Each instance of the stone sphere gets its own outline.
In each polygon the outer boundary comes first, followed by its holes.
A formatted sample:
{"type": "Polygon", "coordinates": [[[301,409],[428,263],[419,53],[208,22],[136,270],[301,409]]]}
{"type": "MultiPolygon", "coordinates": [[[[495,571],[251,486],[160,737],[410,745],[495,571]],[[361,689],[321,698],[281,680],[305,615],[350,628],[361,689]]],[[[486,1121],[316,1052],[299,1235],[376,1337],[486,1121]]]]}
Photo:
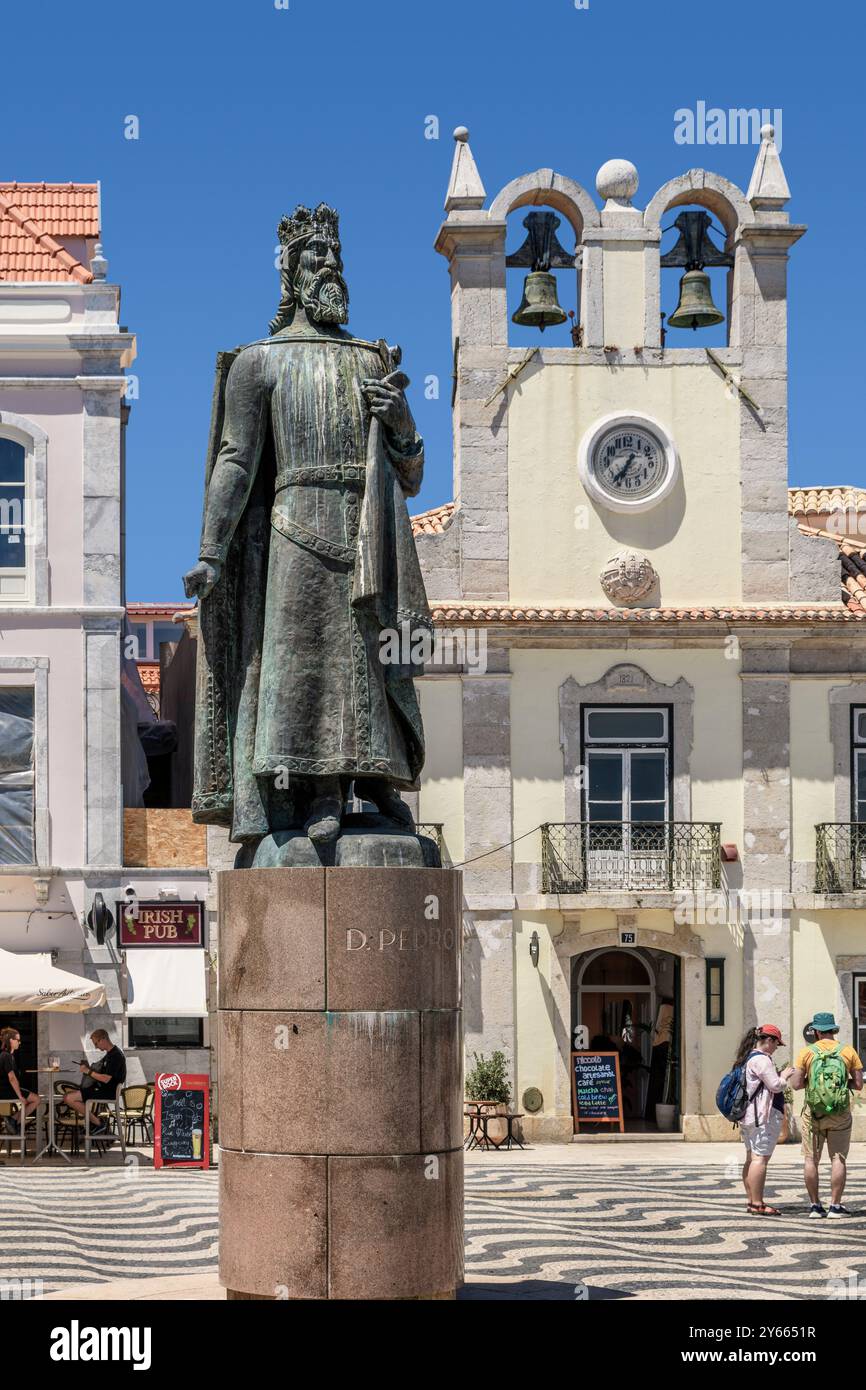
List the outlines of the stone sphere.
{"type": "Polygon", "coordinates": [[[611,159],[602,165],[596,176],[596,188],[600,197],[606,200],[611,198],[630,201],[638,189],[639,177],[635,165],[626,159],[611,159]]]}
{"type": "Polygon", "coordinates": [[[762,126],[760,130],[761,139],[769,141],[774,139],[775,135],[775,126],[769,123],[762,126]]]}
{"type": "Polygon", "coordinates": [[[463,126],[458,126],[453,133],[454,140],[461,143],[467,142],[469,138],[469,131],[467,127],[463,126]]]}

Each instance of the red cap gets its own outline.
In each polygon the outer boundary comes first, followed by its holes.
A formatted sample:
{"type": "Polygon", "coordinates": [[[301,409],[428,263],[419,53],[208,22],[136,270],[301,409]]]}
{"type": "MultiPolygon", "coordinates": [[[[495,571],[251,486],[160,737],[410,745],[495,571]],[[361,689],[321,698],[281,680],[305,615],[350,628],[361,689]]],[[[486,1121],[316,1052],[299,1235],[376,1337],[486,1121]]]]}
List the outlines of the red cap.
{"type": "Polygon", "coordinates": [[[782,1035],[780,1029],[775,1025],[770,1024],[768,1025],[761,1025],[757,1030],[759,1034],[777,1039],[779,1043],[783,1043],[782,1035]]]}

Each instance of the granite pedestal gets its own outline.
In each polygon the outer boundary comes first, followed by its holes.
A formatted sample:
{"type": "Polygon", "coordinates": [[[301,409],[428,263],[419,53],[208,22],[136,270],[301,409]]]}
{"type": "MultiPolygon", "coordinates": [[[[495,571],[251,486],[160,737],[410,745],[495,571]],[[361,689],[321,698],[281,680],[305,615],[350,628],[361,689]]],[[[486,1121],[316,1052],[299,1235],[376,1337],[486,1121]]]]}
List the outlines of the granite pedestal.
{"type": "Polygon", "coordinates": [[[220,1275],[231,1299],[413,1299],[452,1297],[463,1276],[462,1032],[460,1003],[461,877],[459,871],[431,868],[292,867],[233,870],[219,874],[220,928],[219,1003],[220,1275]]]}

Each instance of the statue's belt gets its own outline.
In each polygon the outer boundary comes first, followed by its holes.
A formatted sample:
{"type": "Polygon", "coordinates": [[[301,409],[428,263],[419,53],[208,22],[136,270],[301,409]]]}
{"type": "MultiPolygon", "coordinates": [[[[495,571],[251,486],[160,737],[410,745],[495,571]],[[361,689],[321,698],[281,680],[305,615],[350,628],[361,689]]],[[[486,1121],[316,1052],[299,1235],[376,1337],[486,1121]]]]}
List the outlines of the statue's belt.
{"type": "Polygon", "coordinates": [[[277,475],[275,481],[275,490],[279,491],[292,485],[307,485],[354,482],[364,482],[366,474],[366,464],[339,464],[303,465],[281,470],[277,475]]]}
{"type": "Polygon", "coordinates": [[[356,557],[356,549],[327,540],[290,518],[278,507],[274,507],[271,516],[271,524],[280,534],[309,550],[324,557],[350,565],[354,564],[356,557]]]}

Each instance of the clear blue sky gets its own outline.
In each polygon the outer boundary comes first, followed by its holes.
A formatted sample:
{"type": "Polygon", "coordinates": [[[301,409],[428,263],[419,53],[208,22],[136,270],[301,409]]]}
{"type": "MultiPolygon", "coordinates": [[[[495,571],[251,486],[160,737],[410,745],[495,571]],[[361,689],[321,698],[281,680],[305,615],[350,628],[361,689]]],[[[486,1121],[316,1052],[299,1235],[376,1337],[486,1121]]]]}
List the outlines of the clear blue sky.
{"type": "Polygon", "coordinates": [[[680,107],[781,107],[784,164],[793,195],[788,212],[811,229],[792,251],[790,269],[791,483],[866,483],[850,406],[864,397],[863,190],[863,21],[861,8],[835,1],[764,6],[741,0],[700,7],[664,0],[594,0],[582,11],[570,0],[414,0],[290,0],[286,10],[267,0],[164,0],[90,8],[43,1],[6,9],[1,111],[2,180],[102,180],[105,253],[123,292],[122,320],[138,335],[140,398],[133,406],[128,441],[128,598],[172,601],[183,594],[179,575],[196,559],[204,456],[215,352],[265,335],[279,294],[273,262],[276,222],[299,201],[330,201],[340,209],[353,331],[402,343],[418,423],[427,440],[427,477],[417,507],[437,505],[451,496],[449,287],[446,262],[433,251],[453,151],[452,128],[465,123],[489,195],[519,173],[549,165],[594,191],[595,171],[610,156],[628,157],[639,167],[639,206],[667,179],[696,164],[712,168],[746,187],[756,151],[748,145],[680,146],[674,142],[674,113],[680,107]],[[443,381],[439,401],[425,401],[420,385],[431,372],[443,381]],[[126,116],[140,117],[140,139],[124,139],[126,116]],[[440,140],[424,139],[426,116],[441,121],[440,140]]]}

